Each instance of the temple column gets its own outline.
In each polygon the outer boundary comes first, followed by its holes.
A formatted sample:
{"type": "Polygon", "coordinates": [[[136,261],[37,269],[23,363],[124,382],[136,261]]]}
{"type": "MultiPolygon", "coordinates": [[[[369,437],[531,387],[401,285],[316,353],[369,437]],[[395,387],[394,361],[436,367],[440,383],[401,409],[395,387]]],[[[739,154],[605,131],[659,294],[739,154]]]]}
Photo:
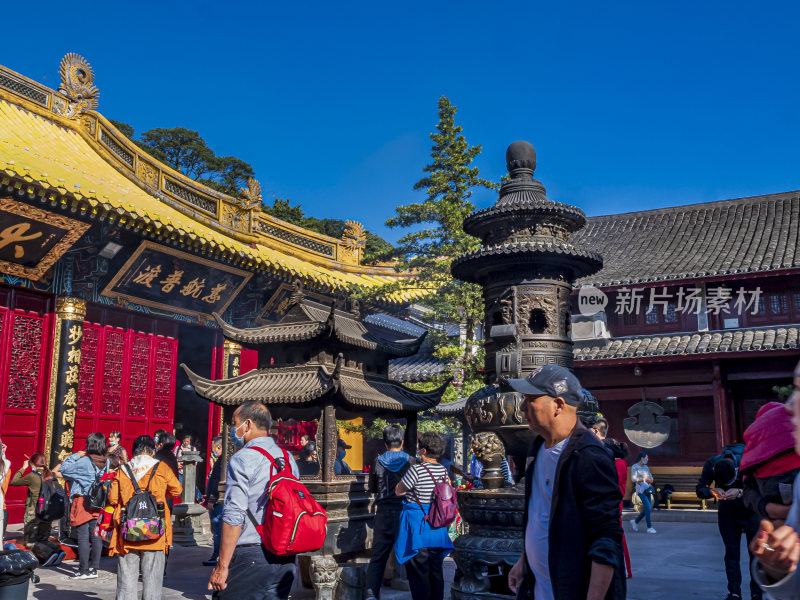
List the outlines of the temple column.
{"type": "Polygon", "coordinates": [[[335,409],[334,405],[329,403],[324,406],[321,417],[322,437],[322,449],[321,456],[322,462],[321,466],[323,482],[331,482],[334,478],[334,464],[337,450],[338,430],[336,424],[335,409]]]}
{"type": "Polygon", "coordinates": [[[83,324],[86,313],[86,302],[79,298],[59,297],[56,302],[56,317],[51,368],[45,446],[45,453],[51,466],[60,463],[73,452],[74,433],[77,407],[77,396],[80,372],[83,330],[83,324]]]}
{"type": "Polygon", "coordinates": [[[723,371],[718,360],[712,361],[712,383],[715,427],[717,451],[721,451],[724,446],[728,444],[733,443],[735,435],[733,431],[733,421],[732,423],[733,411],[732,400],[729,393],[723,371]]]}

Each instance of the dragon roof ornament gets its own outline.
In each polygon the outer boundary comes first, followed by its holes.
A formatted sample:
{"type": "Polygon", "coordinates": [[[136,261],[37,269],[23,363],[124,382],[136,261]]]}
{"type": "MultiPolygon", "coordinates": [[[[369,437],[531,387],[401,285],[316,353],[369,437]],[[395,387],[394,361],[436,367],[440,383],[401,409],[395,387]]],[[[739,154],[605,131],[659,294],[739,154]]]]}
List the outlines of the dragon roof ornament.
{"type": "Polygon", "coordinates": [[[75,53],[68,53],[62,58],[59,70],[61,82],[58,91],[63,98],[59,97],[54,98],[53,111],[62,116],[76,118],[87,110],[94,110],[98,107],[99,90],[94,84],[94,71],[89,62],[83,57],[75,53]]]}

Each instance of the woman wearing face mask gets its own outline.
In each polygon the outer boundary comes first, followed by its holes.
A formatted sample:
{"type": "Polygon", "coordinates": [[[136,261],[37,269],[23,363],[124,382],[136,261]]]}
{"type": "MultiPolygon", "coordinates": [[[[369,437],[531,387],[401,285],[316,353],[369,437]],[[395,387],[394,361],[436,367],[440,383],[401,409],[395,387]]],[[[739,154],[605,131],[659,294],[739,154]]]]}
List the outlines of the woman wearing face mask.
{"type": "Polygon", "coordinates": [[[121,444],[121,431],[111,431],[108,437],[108,455],[110,456],[115,455],[119,460],[121,465],[128,462],[128,456],[126,450],[121,444]]]}
{"type": "Polygon", "coordinates": [[[652,507],[650,490],[653,483],[653,477],[647,465],[648,461],[648,457],[647,452],[643,451],[638,455],[636,463],[631,468],[631,479],[634,484],[636,492],[642,503],[642,511],[636,518],[631,520],[631,524],[634,531],[638,531],[638,525],[642,519],[646,519],[647,531],[649,533],[655,534],[656,530],[652,527],[651,516],[652,507]]]}
{"type": "Polygon", "coordinates": [[[11,464],[10,460],[7,459],[6,454],[7,446],[0,439],[0,447],[2,451],[0,455],[0,505],[3,509],[3,519],[2,526],[0,529],[0,548],[2,545],[7,519],[7,512],[5,506],[5,495],[9,482],[9,472],[11,464]]]}

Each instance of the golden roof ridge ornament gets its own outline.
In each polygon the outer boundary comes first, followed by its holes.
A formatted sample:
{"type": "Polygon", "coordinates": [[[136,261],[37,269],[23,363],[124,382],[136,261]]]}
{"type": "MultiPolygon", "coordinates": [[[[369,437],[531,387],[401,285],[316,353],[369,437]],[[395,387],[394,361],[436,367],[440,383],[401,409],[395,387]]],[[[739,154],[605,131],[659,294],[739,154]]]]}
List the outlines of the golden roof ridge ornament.
{"type": "Polygon", "coordinates": [[[96,109],[98,105],[99,91],[94,84],[94,71],[89,62],[83,57],[75,53],[68,53],[62,58],[59,70],[61,81],[58,91],[58,95],[54,95],[53,111],[62,116],[76,118],[86,111],[96,109]]]}
{"type": "Polygon", "coordinates": [[[342,236],[342,242],[349,246],[361,248],[365,246],[366,242],[366,235],[364,226],[359,222],[352,220],[346,220],[346,226],[342,236]]]}
{"type": "Polygon", "coordinates": [[[260,206],[262,202],[262,194],[261,185],[255,178],[248,178],[247,187],[241,188],[241,192],[240,205],[246,210],[252,210],[260,206]]]}
{"type": "Polygon", "coordinates": [[[231,198],[232,202],[223,204],[221,212],[221,223],[235,230],[245,232],[251,232],[253,225],[252,213],[258,209],[262,203],[261,186],[259,182],[253,178],[249,178],[246,187],[240,189],[240,196],[231,198]]]}
{"type": "Polygon", "coordinates": [[[339,258],[341,262],[352,264],[359,264],[362,252],[366,245],[366,234],[364,226],[359,222],[352,220],[347,220],[341,239],[340,253],[339,258]]]}

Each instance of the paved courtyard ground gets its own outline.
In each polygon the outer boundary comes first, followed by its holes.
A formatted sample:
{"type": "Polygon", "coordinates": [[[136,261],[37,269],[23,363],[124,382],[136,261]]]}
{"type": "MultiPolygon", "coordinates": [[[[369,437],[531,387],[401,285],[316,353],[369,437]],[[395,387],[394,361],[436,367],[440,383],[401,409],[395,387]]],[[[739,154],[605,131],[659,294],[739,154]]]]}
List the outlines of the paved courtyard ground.
{"type": "MultiPolygon", "coordinates": [[[[715,523],[671,522],[659,522],[656,512],[654,526],[658,529],[658,534],[632,533],[626,521],[626,529],[633,562],[634,578],[629,581],[628,598],[632,600],[667,600],[701,598],[705,600],[724,599],[727,593],[723,565],[723,546],[715,523]]],[[[40,569],[41,584],[31,585],[28,598],[40,600],[74,600],[92,598],[107,600],[114,598],[116,564],[114,559],[103,558],[99,579],[70,582],[67,578],[75,567],[73,563],[67,563],[56,569],[40,569]]],[[[164,599],[198,599],[210,597],[205,589],[210,570],[199,563],[209,555],[208,547],[190,548],[177,547],[170,558],[164,592],[164,599]]],[[[384,589],[383,600],[409,599],[408,592],[384,589]]],[[[312,592],[298,587],[292,596],[293,600],[306,600],[314,597],[312,592]]],[[[446,580],[452,581],[454,567],[451,559],[446,562],[446,580]]],[[[746,554],[742,545],[746,599],[749,574],[746,570],[746,554]]]]}

